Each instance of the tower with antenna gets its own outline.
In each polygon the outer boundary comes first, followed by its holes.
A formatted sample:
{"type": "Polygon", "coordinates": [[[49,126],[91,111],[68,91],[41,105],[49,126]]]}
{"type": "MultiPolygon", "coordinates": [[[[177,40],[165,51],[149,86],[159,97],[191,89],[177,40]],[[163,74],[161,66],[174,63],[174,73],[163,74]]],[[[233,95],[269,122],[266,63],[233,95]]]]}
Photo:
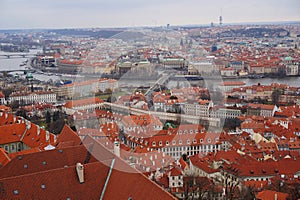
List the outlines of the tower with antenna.
{"type": "Polygon", "coordinates": [[[221,15],[219,17],[219,25],[222,26],[223,24],[222,12],[222,8],[221,10],[221,15]]]}

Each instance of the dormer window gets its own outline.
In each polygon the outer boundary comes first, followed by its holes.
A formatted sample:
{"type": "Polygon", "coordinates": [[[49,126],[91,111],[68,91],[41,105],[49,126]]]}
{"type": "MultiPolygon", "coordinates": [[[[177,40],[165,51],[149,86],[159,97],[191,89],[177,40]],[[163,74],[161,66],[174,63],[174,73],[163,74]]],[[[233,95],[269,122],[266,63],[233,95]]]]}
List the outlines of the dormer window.
{"type": "Polygon", "coordinates": [[[173,145],[176,145],[176,141],[174,139],[172,142],[173,145]]]}
{"type": "Polygon", "coordinates": [[[190,140],[188,138],[187,143],[188,144],[190,144],[190,140]]]}
{"type": "Polygon", "coordinates": [[[182,140],[179,140],[179,144],[181,145],[182,144],[182,140]]]}
{"type": "Polygon", "coordinates": [[[193,139],[193,142],[194,144],[198,142],[197,141],[196,139],[193,139]]]}
{"type": "Polygon", "coordinates": [[[208,143],[211,143],[211,139],[209,137],[207,140],[208,143]]]}
{"type": "Polygon", "coordinates": [[[169,141],[166,141],[166,145],[169,145],[169,141]]]}
{"type": "Polygon", "coordinates": [[[162,141],[159,141],[159,146],[162,146],[162,141]]]}
{"type": "Polygon", "coordinates": [[[156,142],[154,140],[152,143],[152,146],[156,146],[156,142]]]}
{"type": "Polygon", "coordinates": [[[200,139],[200,143],[203,143],[203,139],[200,139]]]}

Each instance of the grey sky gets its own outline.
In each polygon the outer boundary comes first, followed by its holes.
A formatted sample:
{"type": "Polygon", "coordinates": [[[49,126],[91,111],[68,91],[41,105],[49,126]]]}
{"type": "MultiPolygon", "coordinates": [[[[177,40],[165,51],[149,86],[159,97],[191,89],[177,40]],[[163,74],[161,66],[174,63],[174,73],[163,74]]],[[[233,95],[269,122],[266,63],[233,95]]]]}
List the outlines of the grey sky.
{"type": "Polygon", "coordinates": [[[0,29],[17,28],[53,28],[76,27],[115,27],[153,25],[164,25],[168,23],[172,25],[193,24],[208,24],[211,22],[217,22],[222,9],[222,15],[225,23],[244,22],[289,21],[296,21],[300,20],[300,0],[180,0],[147,0],[66,0],[0,0],[0,29]]]}

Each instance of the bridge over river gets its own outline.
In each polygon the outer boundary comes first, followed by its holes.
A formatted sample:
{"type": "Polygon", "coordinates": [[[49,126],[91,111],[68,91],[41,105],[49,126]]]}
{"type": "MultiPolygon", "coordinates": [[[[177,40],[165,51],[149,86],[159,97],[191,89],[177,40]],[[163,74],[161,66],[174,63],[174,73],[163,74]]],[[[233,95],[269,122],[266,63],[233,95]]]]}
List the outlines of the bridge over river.
{"type": "Polygon", "coordinates": [[[13,53],[9,54],[0,54],[0,59],[4,59],[19,58],[30,58],[36,56],[37,56],[37,54],[29,53],[13,53]]]}

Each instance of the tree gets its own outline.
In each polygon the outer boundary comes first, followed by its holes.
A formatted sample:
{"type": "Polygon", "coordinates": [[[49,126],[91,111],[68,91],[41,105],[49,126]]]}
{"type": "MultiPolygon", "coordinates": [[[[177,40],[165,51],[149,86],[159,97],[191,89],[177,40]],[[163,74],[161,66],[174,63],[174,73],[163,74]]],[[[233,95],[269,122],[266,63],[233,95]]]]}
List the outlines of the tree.
{"type": "Polygon", "coordinates": [[[170,98],[170,100],[177,100],[179,98],[176,96],[172,95],[170,98]]]}
{"type": "Polygon", "coordinates": [[[202,200],[207,199],[209,191],[213,184],[212,183],[212,182],[209,178],[205,177],[200,177],[193,175],[189,175],[185,177],[184,178],[183,186],[184,194],[184,199],[197,199],[202,200]]]}
{"type": "Polygon", "coordinates": [[[114,95],[110,95],[107,99],[107,102],[113,103],[113,102],[117,101],[116,97],[114,95]]]}
{"type": "Polygon", "coordinates": [[[281,92],[277,89],[273,90],[273,91],[271,95],[272,103],[275,105],[278,103],[281,95],[281,92]]]}
{"type": "Polygon", "coordinates": [[[240,127],[242,121],[238,118],[226,118],[224,121],[224,128],[228,128],[230,130],[234,130],[238,127],[240,127]]]}
{"type": "Polygon", "coordinates": [[[108,89],[105,89],[105,93],[110,94],[112,93],[112,90],[110,88],[106,88],[108,89]]]}
{"type": "Polygon", "coordinates": [[[53,122],[57,121],[59,118],[59,111],[55,111],[53,114],[53,122]]]}
{"type": "Polygon", "coordinates": [[[51,121],[51,115],[49,111],[47,111],[46,114],[46,122],[48,125],[51,121]]]}
{"type": "Polygon", "coordinates": [[[20,116],[26,119],[27,119],[27,115],[25,110],[23,109],[18,109],[16,113],[17,116],[20,116]]]}
{"type": "Polygon", "coordinates": [[[104,94],[102,93],[104,92],[99,89],[95,94],[95,96],[100,96],[98,95],[104,94]]]}

